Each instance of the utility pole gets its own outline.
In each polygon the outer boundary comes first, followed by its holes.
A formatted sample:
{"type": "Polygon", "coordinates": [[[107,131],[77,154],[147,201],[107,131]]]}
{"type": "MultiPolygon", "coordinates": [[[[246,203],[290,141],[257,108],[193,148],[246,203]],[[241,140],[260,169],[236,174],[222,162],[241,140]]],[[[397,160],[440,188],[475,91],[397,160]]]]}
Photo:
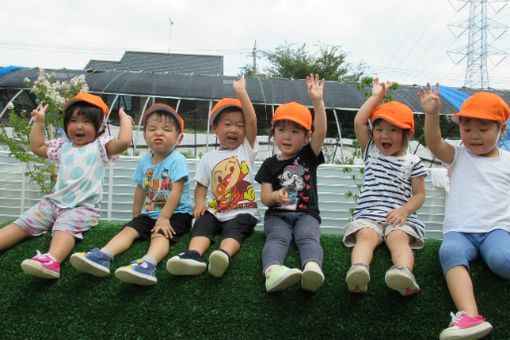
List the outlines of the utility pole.
{"type": "Polygon", "coordinates": [[[254,46],[252,52],[252,59],[253,57],[252,65],[254,74],[258,73],[257,72],[257,64],[256,66],[257,60],[257,52],[256,45],[256,41],[255,39],[254,46]]]}
{"type": "Polygon", "coordinates": [[[169,37],[168,52],[172,51],[171,50],[172,34],[172,27],[174,24],[174,22],[170,19],[172,18],[168,17],[169,25],[169,37]]]}
{"type": "MultiPolygon", "coordinates": [[[[454,0],[463,3],[460,7],[456,8],[457,12],[462,11],[465,7],[469,7],[469,18],[465,20],[447,26],[457,39],[463,36],[467,33],[467,46],[454,49],[447,52],[449,57],[454,63],[459,64],[466,59],[466,68],[464,86],[472,88],[489,88],[489,76],[487,66],[487,60],[492,56],[499,56],[499,61],[490,60],[496,65],[502,62],[507,56],[506,52],[495,47],[494,44],[507,30],[508,26],[500,23],[488,17],[487,11],[489,6],[496,15],[507,5],[510,0],[454,0]],[[452,55],[461,56],[456,60],[452,59],[452,55]],[[494,7],[497,3],[501,6],[498,8],[494,7]],[[490,33],[491,42],[487,41],[490,33]]],[[[455,8],[454,3],[450,0],[450,4],[455,8]]]]}

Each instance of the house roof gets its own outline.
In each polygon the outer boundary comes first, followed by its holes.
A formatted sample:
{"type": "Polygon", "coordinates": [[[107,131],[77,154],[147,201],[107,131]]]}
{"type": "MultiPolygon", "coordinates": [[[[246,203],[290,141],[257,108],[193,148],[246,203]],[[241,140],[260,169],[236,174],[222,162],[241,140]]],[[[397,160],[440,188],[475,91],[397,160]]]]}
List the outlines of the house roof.
{"type": "Polygon", "coordinates": [[[213,75],[218,76],[223,74],[223,56],[187,54],[163,53],[126,51],[119,61],[97,60],[90,60],[83,70],[108,71],[134,71],[157,72],[169,72],[181,74],[190,74],[213,75]]]}
{"type": "MultiPolygon", "coordinates": [[[[174,98],[216,101],[224,97],[235,97],[231,84],[237,77],[224,76],[187,75],[164,72],[97,71],[90,73],[80,70],[55,69],[57,70],[45,70],[50,73],[55,73],[56,80],[63,81],[68,80],[79,74],[84,74],[91,93],[118,94],[140,96],[153,96],[161,98],[174,98]]],[[[305,80],[298,80],[278,78],[255,78],[247,77],[247,90],[253,103],[263,105],[278,105],[292,101],[296,101],[308,106],[312,105],[307,93],[305,80]]],[[[357,90],[357,82],[326,81],[324,99],[327,108],[346,110],[358,110],[365,100],[364,94],[368,89],[357,90]]],[[[39,72],[37,68],[16,70],[0,77],[0,89],[20,89],[27,88],[23,80],[27,78],[32,82],[37,79],[39,72]]],[[[411,107],[414,112],[422,112],[422,108],[417,96],[419,85],[400,85],[400,91],[389,91],[395,99],[411,107]]],[[[443,99],[441,110],[442,114],[452,114],[458,111],[455,107],[443,99]]],[[[510,91],[504,90],[488,90],[499,95],[510,103],[510,91]]],[[[470,95],[480,90],[475,89],[461,88],[460,90],[470,95]]]]}

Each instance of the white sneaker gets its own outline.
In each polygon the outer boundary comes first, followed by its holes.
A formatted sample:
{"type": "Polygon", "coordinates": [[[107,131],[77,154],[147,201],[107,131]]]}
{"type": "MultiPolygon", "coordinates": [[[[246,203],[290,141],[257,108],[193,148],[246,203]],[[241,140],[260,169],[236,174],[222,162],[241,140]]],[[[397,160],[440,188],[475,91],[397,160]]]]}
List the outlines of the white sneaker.
{"type": "Polygon", "coordinates": [[[386,272],[385,277],[385,281],[388,287],[399,292],[402,296],[408,296],[419,292],[420,288],[417,283],[413,274],[409,268],[405,266],[399,265],[394,265],[386,272]]]}
{"type": "Polygon", "coordinates": [[[325,277],[319,265],[315,262],[308,262],[305,267],[302,273],[301,281],[301,285],[302,289],[314,292],[320,288],[324,282],[325,277]]]}
{"type": "Polygon", "coordinates": [[[346,275],[346,281],[349,291],[353,293],[366,293],[368,284],[369,280],[370,282],[369,266],[365,264],[359,263],[361,264],[355,264],[351,266],[346,275]]]}

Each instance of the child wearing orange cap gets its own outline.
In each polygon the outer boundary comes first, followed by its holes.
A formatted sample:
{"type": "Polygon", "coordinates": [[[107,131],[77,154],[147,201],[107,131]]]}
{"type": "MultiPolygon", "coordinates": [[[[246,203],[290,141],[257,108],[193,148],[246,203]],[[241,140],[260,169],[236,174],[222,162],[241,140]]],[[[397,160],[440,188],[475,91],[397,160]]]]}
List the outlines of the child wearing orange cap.
{"type": "Polygon", "coordinates": [[[136,239],[142,238],[150,241],[149,249],[143,257],[133,261],[129,265],[118,268],[115,272],[115,277],[124,282],[141,285],[153,285],[157,283],[156,270],[157,264],[168,254],[171,243],[176,243],[178,238],[190,230],[192,219],[192,202],[189,189],[189,173],[186,159],[181,153],[175,150],[176,146],[183,140],[184,122],[176,111],[166,104],[156,103],[149,107],[141,118],[144,125],[144,138],[151,152],[140,159],[132,179],[137,184],[134,196],[133,209],[133,219],[125,224],[120,232],[115,236],[101,249],[95,248],[86,253],[76,253],[71,256],[70,261],[73,266],[80,271],[100,277],[109,276],[111,260],[128,249],[136,239]]]}
{"type": "Polygon", "coordinates": [[[37,205],[28,210],[11,224],[0,230],[0,251],[6,250],[24,239],[42,235],[51,229],[52,239],[48,252],[42,255],[38,250],[36,256],[21,263],[22,270],[30,275],[48,279],[58,279],[60,275],[60,263],[68,256],[75,244],[75,239],[83,239],[83,233],[97,225],[100,214],[100,207],[103,190],[103,178],[104,170],[108,163],[115,160],[114,156],[124,151],[131,145],[133,120],[121,108],[119,111],[120,127],[118,138],[100,136],[104,131],[104,119],[108,114],[108,108],[99,96],[86,93],[79,93],[64,104],[64,128],[67,138],[60,138],[47,141],[45,137],[45,112],[48,105],[40,105],[31,112],[33,123],[30,136],[30,146],[33,153],[58,165],[59,170],[54,192],[45,196],[37,205]]]}
{"type": "Polygon", "coordinates": [[[361,107],[355,117],[354,123],[355,133],[361,149],[365,166],[362,187],[351,222],[346,226],[343,240],[344,246],[353,247],[351,258],[351,266],[346,275],[346,281],[349,291],[356,293],[365,293],[370,279],[369,266],[372,260],[375,248],[384,241],[390,251],[393,265],[385,274],[385,281],[387,286],[405,296],[417,293],[420,289],[413,274],[414,260],[413,249],[421,249],[424,245],[424,233],[425,225],[418,218],[415,212],[421,207],[425,200],[425,182],[426,170],[418,156],[406,152],[408,141],[414,134],[414,119],[412,110],[408,106],[396,101],[387,102],[377,107],[392,83],[379,83],[379,78],[374,78],[372,94],[361,107]],[[371,132],[367,123],[370,121],[372,127],[371,132]]]}
{"type": "Polygon", "coordinates": [[[306,80],[308,92],[313,104],[315,113],[313,134],[311,133],[312,123],[312,115],[309,109],[303,105],[293,102],[282,105],[277,108],[273,117],[271,133],[280,152],[264,161],[255,178],[261,185],[261,200],[268,208],[265,213],[264,228],[266,239],[262,254],[263,273],[266,279],[265,284],[268,293],[280,291],[300,281],[302,290],[317,291],[324,283],[324,276],[322,271],[323,251],[320,241],[320,216],[316,174],[318,166],[324,162],[322,148],[327,129],[325,106],[323,101],[324,79],[320,81],[318,75],[311,75],[306,80]],[[300,255],[302,269],[285,267],[284,261],[293,238],[300,255]]]}
{"type": "Polygon", "coordinates": [[[451,117],[452,121],[460,124],[461,146],[453,146],[442,140],[439,122],[440,101],[437,84],[433,91],[428,83],[426,88],[421,88],[418,95],[426,114],[425,123],[425,140],[430,151],[448,167],[451,180],[443,227],[444,238],[439,251],[440,260],[450,294],[458,312],[452,315],[452,320],[448,327],[441,332],[440,339],[478,339],[492,331],[492,325],[479,315],[469,271],[469,263],[480,254],[491,270],[503,278],[510,279],[510,195],[510,153],[497,147],[498,140],[504,132],[510,113],[507,103],[496,94],[485,92],[476,93],[464,101],[460,111],[451,117]]]}
{"type": "Polygon", "coordinates": [[[218,278],[222,276],[228,267],[232,258],[239,250],[244,240],[253,233],[255,226],[259,219],[253,184],[253,169],[255,158],[259,148],[257,140],[257,123],[255,111],[246,90],[246,82],[243,76],[240,80],[233,82],[233,90],[239,99],[223,98],[213,108],[208,119],[220,143],[219,149],[207,152],[201,160],[195,175],[196,184],[193,214],[196,219],[190,242],[187,250],[169,259],[167,263],[167,270],[174,275],[197,275],[203,273],[207,267],[209,273],[218,278]],[[218,249],[210,253],[208,267],[203,259],[203,255],[214,241],[216,234],[221,234],[222,238],[218,249]],[[211,189],[207,204],[205,202],[209,186],[211,189]]]}

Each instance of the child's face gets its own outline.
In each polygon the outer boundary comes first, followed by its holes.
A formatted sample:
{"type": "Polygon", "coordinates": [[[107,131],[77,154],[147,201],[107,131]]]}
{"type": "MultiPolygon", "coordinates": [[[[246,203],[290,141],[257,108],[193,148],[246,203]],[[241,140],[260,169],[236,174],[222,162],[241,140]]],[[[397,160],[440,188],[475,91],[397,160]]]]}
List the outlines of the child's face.
{"type": "Polygon", "coordinates": [[[146,119],[144,136],[147,146],[156,154],[167,154],[172,151],[175,146],[180,142],[179,137],[179,129],[172,118],[167,116],[160,116],[157,114],[152,114],[146,119]]]}
{"type": "Polygon", "coordinates": [[[87,118],[83,115],[78,114],[80,108],[75,108],[72,114],[66,127],[67,134],[70,139],[75,147],[81,147],[86,145],[92,142],[96,139],[96,134],[95,127],[94,123],[87,118]]]}
{"type": "Polygon", "coordinates": [[[462,117],[460,123],[460,131],[461,139],[465,147],[478,156],[489,157],[497,157],[499,154],[496,145],[498,138],[498,131],[504,132],[505,124],[498,128],[498,123],[494,121],[462,117]]]}
{"type": "Polygon", "coordinates": [[[274,134],[274,139],[278,148],[281,152],[281,159],[287,159],[295,157],[295,156],[308,141],[309,135],[305,130],[296,126],[288,121],[280,121],[275,123],[274,134]]]}
{"type": "Polygon", "coordinates": [[[234,149],[241,145],[244,139],[245,135],[245,124],[244,117],[241,111],[235,111],[231,112],[227,112],[221,113],[217,119],[216,123],[212,125],[212,129],[217,136],[219,140],[220,145],[220,149],[234,149]]]}
{"type": "Polygon", "coordinates": [[[404,130],[394,125],[383,119],[377,119],[372,130],[373,139],[375,144],[381,153],[386,156],[399,156],[404,154],[404,151],[402,149],[403,144],[403,140],[404,130]]]}

